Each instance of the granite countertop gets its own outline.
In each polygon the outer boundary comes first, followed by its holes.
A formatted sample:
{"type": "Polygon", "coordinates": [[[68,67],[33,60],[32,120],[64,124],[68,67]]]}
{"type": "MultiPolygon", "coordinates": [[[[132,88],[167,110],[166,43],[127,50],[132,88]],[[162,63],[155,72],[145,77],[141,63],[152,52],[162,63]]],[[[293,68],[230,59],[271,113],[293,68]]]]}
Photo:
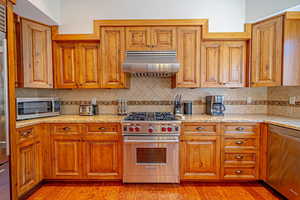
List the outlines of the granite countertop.
{"type": "MultiPolygon", "coordinates": [[[[257,114],[230,114],[223,116],[212,116],[201,114],[197,114],[193,115],[186,115],[182,122],[263,122],[294,129],[300,130],[300,119],[286,117],[269,115],[257,114]]],[[[16,128],[20,128],[32,125],[36,125],[42,123],[90,123],[113,122],[121,122],[124,117],[116,115],[108,115],[102,114],[104,115],[90,116],[68,115],[62,115],[60,116],[43,118],[28,120],[17,121],[16,128]]]]}

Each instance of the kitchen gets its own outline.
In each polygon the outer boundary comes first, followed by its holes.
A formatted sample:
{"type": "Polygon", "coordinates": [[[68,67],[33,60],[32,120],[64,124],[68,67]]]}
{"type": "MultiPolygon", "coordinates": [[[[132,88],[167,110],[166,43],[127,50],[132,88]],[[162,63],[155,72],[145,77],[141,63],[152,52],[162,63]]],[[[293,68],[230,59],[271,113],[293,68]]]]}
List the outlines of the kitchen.
{"type": "Polygon", "coordinates": [[[293,0],[283,1],[233,0],[229,2],[224,0],[153,1],[57,0],[0,0],[0,10],[1,114],[0,200],[30,199],[231,199],[300,199],[299,155],[300,129],[300,77],[300,1],[293,0]]]}

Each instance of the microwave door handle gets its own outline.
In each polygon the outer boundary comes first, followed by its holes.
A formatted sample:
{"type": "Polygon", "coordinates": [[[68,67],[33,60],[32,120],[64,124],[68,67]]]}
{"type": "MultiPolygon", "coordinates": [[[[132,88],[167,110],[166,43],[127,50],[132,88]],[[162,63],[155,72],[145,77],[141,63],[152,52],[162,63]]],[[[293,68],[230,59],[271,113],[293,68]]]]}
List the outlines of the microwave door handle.
{"type": "Polygon", "coordinates": [[[3,42],[3,61],[4,79],[4,85],[5,109],[5,119],[6,137],[6,153],[9,157],[10,153],[10,146],[9,139],[10,135],[9,126],[9,108],[8,101],[9,103],[8,92],[8,75],[7,58],[7,41],[4,37],[3,42]]]}

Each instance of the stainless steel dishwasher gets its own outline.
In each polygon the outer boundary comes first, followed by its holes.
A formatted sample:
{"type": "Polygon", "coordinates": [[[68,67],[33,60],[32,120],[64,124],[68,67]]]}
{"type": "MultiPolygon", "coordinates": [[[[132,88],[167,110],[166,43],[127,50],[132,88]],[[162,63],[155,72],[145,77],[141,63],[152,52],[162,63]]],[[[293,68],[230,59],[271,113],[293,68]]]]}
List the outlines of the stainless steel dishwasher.
{"type": "Polygon", "coordinates": [[[300,131],[295,130],[272,125],[269,125],[268,160],[268,174],[267,183],[286,197],[290,200],[300,200],[300,131]]]}

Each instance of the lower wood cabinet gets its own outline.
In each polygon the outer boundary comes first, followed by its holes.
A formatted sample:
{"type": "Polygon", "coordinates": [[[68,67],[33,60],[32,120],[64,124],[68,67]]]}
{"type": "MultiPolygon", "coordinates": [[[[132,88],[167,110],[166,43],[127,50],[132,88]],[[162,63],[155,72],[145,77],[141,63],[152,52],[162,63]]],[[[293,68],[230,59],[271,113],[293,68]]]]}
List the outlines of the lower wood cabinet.
{"type": "Polygon", "coordinates": [[[188,139],[181,142],[181,180],[198,180],[215,179],[215,180],[219,179],[220,163],[220,136],[199,136],[192,139],[188,139]]]}
{"type": "Polygon", "coordinates": [[[16,133],[20,136],[18,140],[17,147],[17,182],[17,192],[19,197],[26,193],[39,183],[42,179],[42,153],[41,144],[39,138],[37,137],[37,133],[35,133],[35,129],[32,127],[28,127],[26,128],[18,129],[16,133]]]}
{"type": "Polygon", "coordinates": [[[53,141],[53,156],[54,177],[52,178],[59,179],[80,179],[82,176],[81,161],[82,163],[82,144],[80,140],[72,139],[68,139],[54,138],[53,141]]]}
{"type": "Polygon", "coordinates": [[[121,146],[120,142],[116,141],[102,141],[100,137],[99,140],[88,140],[84,141],[84,158],[85,162],[84,167],[84,176],[88,179],[121,179],[121,171],[122,161],[120,158],[121,154],[121,146]]]}
{"type": "Polygon", "coordinates": [[[53,176],[49,179],[87,179],[108,180],[121,179],[122,158],[121,156],[122,148],[121,144],[120,127],[119,123],[101,123],[99,124],[57,124],[52,127],[52,144],[53,176]]]}

